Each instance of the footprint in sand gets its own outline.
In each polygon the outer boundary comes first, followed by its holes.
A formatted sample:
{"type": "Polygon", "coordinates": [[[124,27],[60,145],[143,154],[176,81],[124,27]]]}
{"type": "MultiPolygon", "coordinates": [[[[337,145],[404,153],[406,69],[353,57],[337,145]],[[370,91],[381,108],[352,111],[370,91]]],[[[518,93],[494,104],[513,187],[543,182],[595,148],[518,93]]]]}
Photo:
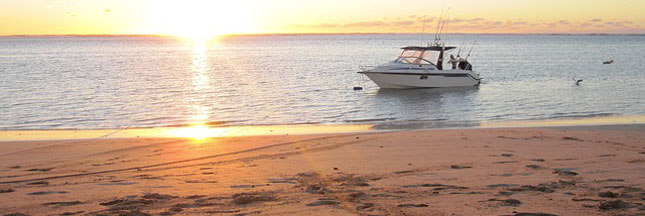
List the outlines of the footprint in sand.
{"type": "Polygon", "coordinates": [[[306,204],[306,206],[314,206],[331,205],[335,205],[340,204],[339,202],[332,200],[320,200],[306,204]]]}
{"type": "Polygon", "coordinates": [[[234,185],[230,186],[231,188],[240,189],[249,189],[259,187],[269,186],[269,184],[256,184],[254,185],[234,185]]]}
{"type": "Polygon", "coordinates": [[[520,186],[517,184],[490,184],[492,185],[487,185],[488,188],[506,188],[520,186]]]}
{"type": "Polygon", "coordinates": [[[49,182],[45,181],[35,181],[37,182],[32,182],[26,184],[28,185],[49,185],[49,182]]]}
{"type": "Polygon", "coordinates": [[[0,193],[9,193],[14,192],[16,191],[10,188],[8,189],[0,189],[0,193]]]}
{"type": "Polygon", "coordinates": [[[35,172],[47,172],[52,170],[55,168],[32,168],[34,169],[29,169],[26,171],[35,172]]]}
{"type": "Polygon", "coordinates": [[[54,202],[44,203],[41,205],[48,206],[70,206],[84,204],[86,203],[79,201],[71,201],[69,202],[54,202]]]}
{"type": "Polygon", "coordinates": [[[538,170],[542,170],[547,168],[538,165],[532,164],[528,165],[526,165],[526,167],[531,169],[538,170]]]}
{"type": "Polygon", "coordinates": [[[522,202],[518,200],[514,199],[490,199],[485,201],[500,202],[499,204],[502,206],[519,206],[522,202]]]}
{"type": "Polygon", "coordinates": [[[41,195],[58,194],[66,194],[69,192],[65,191],[40,191],[36,192],[29,193],[26,195],[30,195],[32,196],[37,195],[41,195]]]}
{"type": "Polygon", "coordinates": [[[233,198],[232,202],[235,204],[241,205],[248,204],[255,202],[263,202],[276,201],[277,199],[272,193],[266,192],[255,192],[253,193],[241,193],[235,194],[231,197],[233,198]]]}
{"type": "Polygon", "coordinates": [[[465,166],[455,165],[451,165],[451,168],[454,169],[468,169],[473,167],[471,166],[465,166]]]}
{"type": "Polygon", "coordinates": [[[84,213],[86,211],[77,211],[75,212],[65,212],[59,215],[64,216],[76,215],[84,213]]]}
{"type": "Polygon", "coordinates": [[[397,207],[404,208],[419,208],[428,207],[428,205],[426,204],[401,204],[397,205],[397,207]]]}
{"type": "Polygon", "coordinates": [[[557,169],[553,171],[553,174],[557,174],[561,176],[575,176],[579,174],[577,173],[572,171],[566,170],[559,170],[557,169]]]}
{"type": "Polygon", "coordinates": [[[599,209],[604,210],[622,209],[626,209],[635,207],[635,205],[630,203],[625,202],[621,200],[613,200],[611,201],[605,201],[600,203],[598,207],[599,209]]]}
{"type": "Polygon", "coordinates": [[[107,186],[121,186],[128,185],[139,184],[136,182],[132,182],[116,181],[110,181],[112,182],[104,183],[100,183],[96,185],[107,186]]]}
{"type": "Polygon", "coordinates": [[[25,214],[19,213],[13,213],[4,215],[5,216],[30,216],[25,214]]]}
{"type": "Polygon", "coordinates": [[[365,210],[373,207],[375,205],[372,203],[361,203],[355,208],[358,210],[365,210]]]}
{"type": "Polygon", "coordinates": [[[497,162],[493,162],[493,164],[502,164],[515,163],[519,163],[519,161],[499,161],[497,162]]]}

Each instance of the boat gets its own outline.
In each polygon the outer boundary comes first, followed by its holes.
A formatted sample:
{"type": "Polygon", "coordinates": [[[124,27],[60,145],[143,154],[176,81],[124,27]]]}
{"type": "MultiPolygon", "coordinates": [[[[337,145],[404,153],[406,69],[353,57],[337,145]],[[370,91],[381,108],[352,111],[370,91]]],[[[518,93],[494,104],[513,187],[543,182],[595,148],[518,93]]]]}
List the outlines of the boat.
{"type": "Polygon", "coordinates": [[[409,46],[401,48],[402,52],[397,59],[389,63],[371,68],[361,67],[360,74],[364,74],[368,77],[381,88],[403,89],[412,88],[430,88],[453,87],[478,86],[481,82],[480,75],[472,71],[472,66],[468,60],[457,55],[457,58],[450,54],[449,69],[444,69],[444,55],[457,47],[447,46],[436,40],[432,45],[422,46],[409,46]]]}

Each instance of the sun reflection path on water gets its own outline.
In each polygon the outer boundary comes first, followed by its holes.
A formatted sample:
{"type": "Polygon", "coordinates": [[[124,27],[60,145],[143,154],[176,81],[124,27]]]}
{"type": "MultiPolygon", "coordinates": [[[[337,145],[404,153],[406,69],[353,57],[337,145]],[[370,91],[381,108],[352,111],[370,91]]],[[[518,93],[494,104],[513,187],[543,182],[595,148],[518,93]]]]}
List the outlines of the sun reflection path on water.
{"type": "Polygon", "coordinates": [[[210,78],[209,74],[211,70],[208,64],[207,46],[206,41],[195,40],[193,46],[192,76],[192,88],[193,94],[188,95],[187,102],[191,104],[187,105],[192,109],[192,119],[193,123],[201,124],[207,121],[212,108],[208,104],[208,95],[212,89],[210,82],[210,78]]]}

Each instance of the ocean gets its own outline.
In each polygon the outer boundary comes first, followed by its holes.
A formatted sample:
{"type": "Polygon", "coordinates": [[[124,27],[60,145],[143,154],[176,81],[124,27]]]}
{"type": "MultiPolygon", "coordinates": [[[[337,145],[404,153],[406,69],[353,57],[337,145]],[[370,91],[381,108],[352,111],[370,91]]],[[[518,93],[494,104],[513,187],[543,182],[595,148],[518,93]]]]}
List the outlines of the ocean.
{"type": "Polygon", "coordinates": [[[119,37],[0,37],[0,130],[57,129],[112,129],[128,127],[156,127],[202,123],[213,125],[333,124],[372,124],[417,122],[444,123],[534,120],[619,115],[645,115],[645,36],[623,35],[443,35],[445,44],[463,47],[462,56],[473,50],[469,60],[483,79],[481,86],[464,88],[394,90],[380,89],[366,77],[357,73],[361,66],[375,66],[395,59],[403,46],[423,44],[421,35],[407,34],[375,34],[371,35],[280,35],[224,37],[205,43],[195,43],[170,37],[123,36],[119,37]],[[354,86],[364,87],[363,91],[353,91],[354,86]],[[582,79],[581,85],[575,85],[574,79],[582,79]],[[614,60],[614,64],[604,65],[607,60],[614,60]]]}

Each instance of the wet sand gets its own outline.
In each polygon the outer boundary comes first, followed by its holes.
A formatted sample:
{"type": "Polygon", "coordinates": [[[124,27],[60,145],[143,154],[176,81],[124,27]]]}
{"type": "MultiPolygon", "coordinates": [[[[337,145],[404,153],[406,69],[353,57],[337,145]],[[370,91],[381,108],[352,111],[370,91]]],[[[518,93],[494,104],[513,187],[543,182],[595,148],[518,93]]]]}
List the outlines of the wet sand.
{"type": "Polygon", "coordinates": [[[645,215],[645,125],[619,125],[590,127],[464,129],[425,130],[394,132],[232,137],[202,139],[156,138],[109,138],[81,140],[25,141],[0,142],[0,215],[169,215],[532,215],[540,215],[645,215]]]}

